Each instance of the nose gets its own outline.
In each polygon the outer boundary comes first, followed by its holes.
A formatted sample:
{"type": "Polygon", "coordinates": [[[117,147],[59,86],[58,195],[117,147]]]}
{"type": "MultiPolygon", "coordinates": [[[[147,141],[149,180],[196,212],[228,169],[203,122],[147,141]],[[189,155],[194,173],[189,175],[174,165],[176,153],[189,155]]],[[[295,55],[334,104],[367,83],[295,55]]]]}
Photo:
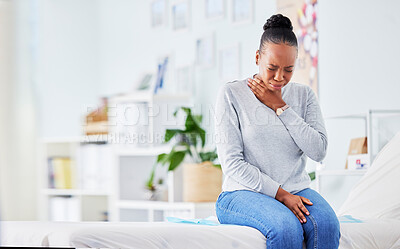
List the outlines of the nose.
{"type": "Polygon", "coordinates": [[[278,69],[275,74],[274,79],[275,81],[280,82],[278,81],[283,81],[283,73],[282,69],[278,69]]]}

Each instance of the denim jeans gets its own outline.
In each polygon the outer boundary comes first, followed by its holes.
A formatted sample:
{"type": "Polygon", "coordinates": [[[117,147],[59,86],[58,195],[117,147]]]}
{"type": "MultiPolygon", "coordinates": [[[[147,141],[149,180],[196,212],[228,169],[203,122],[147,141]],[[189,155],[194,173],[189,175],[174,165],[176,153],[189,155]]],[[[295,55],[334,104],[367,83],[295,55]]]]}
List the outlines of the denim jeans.
{"type": "Polygon", "coordinates": [[[232,224],[252,227],[258,229],[266,238],[267,249],[273,249],[277,248],[281,249],[302,249],[304,239],[307,249],[316,248],[323,249],[339,248],[340,230],[340,226],[336,214],[323,197],[319,193],[309,188],[307,188],[295,194],[296,195],[306,197],[314,204],[305,206],[311,215],[304,214],[307,222],[302,224],[289,208],[272,197],[259,193],[247,190],[225,191],[220,194],[216,203],[216,214],[221,224],[232,224]]]}

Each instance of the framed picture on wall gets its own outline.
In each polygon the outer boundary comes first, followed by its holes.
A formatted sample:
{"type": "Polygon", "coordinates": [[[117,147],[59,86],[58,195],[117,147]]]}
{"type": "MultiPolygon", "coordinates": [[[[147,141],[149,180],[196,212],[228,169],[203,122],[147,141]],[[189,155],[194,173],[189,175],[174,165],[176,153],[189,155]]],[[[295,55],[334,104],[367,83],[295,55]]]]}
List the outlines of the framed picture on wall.
{"type": "Polygon", "coordinates": [[[253,22],[254,4],[254,0],[232,0],[232,22],[235,24],[246,24],[251,23],[253,22]]]}
{"type": "Polygon", "coordinates": [[[196,40],[196,62],[197,66],[205,68],[208,68],[214,66],[215,56],[215,49],[214,34],[212,34],[196,40]]]}
{"type": "Polygon", "coordinates": [[[224,18],[225,14],[225,0],[205,0],[205,17],[210,20],[220,19],[224,18]]]}
{"type": "Polygon", "coordinates": [[[190,1],[186,0],[188,1],[181,1],[177,3],[175,3],[172,7],[172,9],[173,29],[177,31],[180,30],[186,30],[189,28],[190,16],[191,15],[190,10],[190,1]]]}
{"type": "Polygon", "coordinates": [[[317,96],[319,91],[318,86],[318,31],[317,27],[318,11],[318,0],[309,1],[305,0],[291,1],[293,0],[277,0],[277,11],[290,18],[292,22],[293,28],[298,40],[298,57],[296,63],[296,68],[292,77],[292,81],[308,85],[312,88],[317,96]]]}
{"type": "Polygon", "coordinates": [[[219,51],[220,59],[219,72],[220,70],[220,80],[224,82],[226,82],[236,80],[240,77],[240,45],[241,44],[238,43],[225,47],[219,51]]]}
{"type": "Polygon", "coordinates": [[[166,0],[155,0],[151,2],[151,26],[154,27],[160,27],[166,25],[167,21],[167,4],[166,0]]]}

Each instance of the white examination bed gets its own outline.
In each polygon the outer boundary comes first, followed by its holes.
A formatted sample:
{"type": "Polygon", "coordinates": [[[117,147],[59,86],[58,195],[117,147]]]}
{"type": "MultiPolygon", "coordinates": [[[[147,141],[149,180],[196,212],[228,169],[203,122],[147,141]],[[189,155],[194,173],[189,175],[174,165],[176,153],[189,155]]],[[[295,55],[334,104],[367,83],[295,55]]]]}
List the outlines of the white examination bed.
{"type": "MultiPolygon", "coordinates": [[[[76,247],[83,248],[87,247],[106,248],[167,248],[182,249],[189,248],[198,249],[202,248],[213,249],[227,248],[256,249],[266,249],[266,238],[256,229],[244,226],[228,225],[213,226],[190,224],[182,224],[166,222],[156,222],[152,223],[144,222],[110,223],[98,222],[80,222],[76,223],[62,222],[2,222],[2,246],[40,246],[63,247],[76,247]]],[[[385,249],[394,248],[400,248],[400,220],[391,220],[374,219],[359,223],[341,223],[341,233],[340,248],[346,249],[351,248],[380,248],[385,249]]]]}
{"type": "MultiPolygon", "coordinates": [[[[144,222],[108,223],[84,222],[73,223],[62,222],[19,222],[7,221],[1,223],[1,246],[41,246],[64,247],[141,248],[206,249],[234,248],[247,249],[266,249],[266,238],[257,230],[251,227],[231,225],[208,225],[161,222],[148,223],[144,222]]],[[[400,134],[400,132],[386,145],[376,158],[370,169],[350,193],[348,198],[338,212],[341,230],[340,249],[367,249],[371,248],[388,249],[400,249],[400,134]]]]}
{"type": "Polygon", "coordinates": [[[87,222],[83,223],[51,222],[4,222],[2,227],[3,233],[3,245],[11,245],[52,246],[56,247],[61,246],[81,247],[122,248],[177,248],[175,249],[194,248],[265,248],[265,240],[262,234],[257,230],[249,227],[228,225],[226,226],[213,226],[189,224],[181,224],[166,222],[137,222],[115,223],[91,223],[87,222]]]}

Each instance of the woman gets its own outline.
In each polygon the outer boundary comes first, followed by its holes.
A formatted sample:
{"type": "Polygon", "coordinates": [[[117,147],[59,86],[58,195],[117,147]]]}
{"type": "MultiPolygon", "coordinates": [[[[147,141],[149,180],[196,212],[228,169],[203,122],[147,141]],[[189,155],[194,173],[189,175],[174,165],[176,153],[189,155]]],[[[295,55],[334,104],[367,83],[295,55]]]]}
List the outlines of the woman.
{"type": "Polygon", "coordinates": [[[218,154],[225,177],[222,190],[215,207],[220,223],[243,225],[256,228],[266,236],[267,248],[301,248],[304,240],[307,248],[338,248],[340,235],[339,223],[334,211],[323,197],[308,187],[311,181],[305,169],[307,157],[319,162],[326,156],[327,138],[322,115],[317,99],[312,89],[305,85],[289,82],[292,76],[298,51],[297,40],[291,22],[287,17],[277,14],[268,19],[265,25],[259,48],[256,52],[256,62],[260,71],[251,79],[227,83],[220,90],[216,104],[216,134],[222,139],[217,145],[218,154]]]}

